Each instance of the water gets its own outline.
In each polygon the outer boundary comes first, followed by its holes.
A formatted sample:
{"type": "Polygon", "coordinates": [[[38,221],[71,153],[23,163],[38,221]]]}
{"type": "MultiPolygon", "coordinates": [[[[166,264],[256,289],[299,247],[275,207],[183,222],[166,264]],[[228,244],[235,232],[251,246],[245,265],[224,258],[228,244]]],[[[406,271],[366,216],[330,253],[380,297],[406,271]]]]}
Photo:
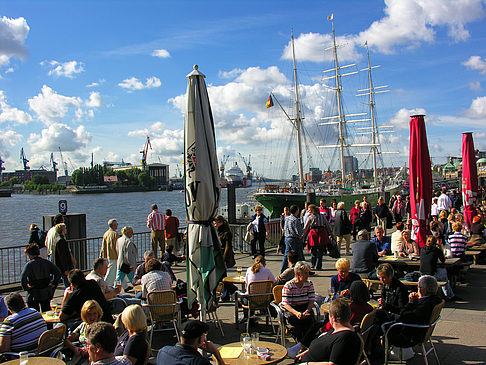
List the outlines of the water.
{"type": "MultiPolygon", "coordinates": [[[[147,232],[146,220],[149,213],[151,204],[156,203],[161,211],[170,208],[174,216],[178,217],[183,226],[186,219],[186,215],[183,191],[157,191],[155,192],[142,192],[75,195],[68,194],[62,195],[46,195],[12,194],[12,198],[0,198],[0,247],[23,245],[27,243],[30,235],[29,230],[30,224],[35,223],[42,228],[43,216],[58,214],[58,200],[68,200],[68,214],[79,213],[85,213],[87,221],[87,237],[101,237],[107,228],[107,221],[112,218],[116,218],[120,229],[124,226],[129,225],[133,227],[135,232],[147,232]]],[[[241,203],[246,201],[248,196],[252,196],[256,188],[237,188],[236,193],[236,202],[241,203]]],[[[220,206],[227,205],[227,190],[222,188],[220,206]]]]}

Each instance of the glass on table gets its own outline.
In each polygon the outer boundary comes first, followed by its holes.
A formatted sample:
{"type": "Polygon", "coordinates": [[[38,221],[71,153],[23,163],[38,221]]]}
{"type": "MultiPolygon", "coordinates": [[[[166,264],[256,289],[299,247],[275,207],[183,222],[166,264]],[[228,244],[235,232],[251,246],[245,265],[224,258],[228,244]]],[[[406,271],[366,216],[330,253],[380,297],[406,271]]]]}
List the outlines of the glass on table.
{"type": "Polygon", "coordinates": [[[331,288],[328,288],[328,295],[330,300],[333,300],[334,298],[335,293],[335,289],[333,287],[329,287],[331,288]]]}
{"type": "Polygon", "coordinates": [[[242,333],[240,336],[240,342],[243,348],[244,352],[243,359],[247,359],[251,358],[249,356],[251,350],[252,340],[252,339],[249,333],[242,333]]]}
{"type": "Polygon", "coordinates": [[[51,309],[53,312],[57,312],[58,305],[54,302],[51,302],[51,309]]]}
{"type": "Polygon", "coordinates": [[[259,333],[257,332],[253,332],[251,335],[251,341],[252,353],[255,354],[257,353],[259,338],[259,333]]]}
{"type": "Polygon", "coordinates": [[[237,275],[240,276],[242,275],[243,268],[240,266],[238,266],[237,269],[237,275]]]}

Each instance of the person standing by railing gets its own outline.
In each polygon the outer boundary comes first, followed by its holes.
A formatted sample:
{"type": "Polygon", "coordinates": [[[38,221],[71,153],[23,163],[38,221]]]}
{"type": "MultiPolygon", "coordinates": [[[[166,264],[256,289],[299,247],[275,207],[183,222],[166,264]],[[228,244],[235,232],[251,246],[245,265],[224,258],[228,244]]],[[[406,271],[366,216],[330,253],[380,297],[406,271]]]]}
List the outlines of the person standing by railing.
{"type": "Polygon", "coordinates": [[[67,231],[66,225],[64,223],[60,223],[55,226],[55,230],[57,234],[56,238],[51,247],[52,253],[52,262],[60,269],[63,282],[67,289],[70,285],[67,276],[70,270],[74,269],[76,262],[70,250],[66,240],[65,235],[67,231]]]}
{"type": "Polygon", "coordinates": [[[117,219],[110,219],[108,222],[109,229],[104,233],[102,242],[102,246],[100,254],[100,257],[108,259],[108,270],[105,277],[105,280],[108,286],[113,286],[115,279],[117,271],[117,261],[118,257],[117,248],[117,241],[119,237],[118,233],[116,231],[118,227],[117,219]]]}
{"type": "Polygon", "coordinates": [[[162,254],[165,250],[165,215],[157,210],[158,208],[157,204],[152,204],[151,208],[152,212],[148,215],[147,220],[147,227],[151,229],[151,235],[152,249],[155,255],[155,258],[158,258],[157,249],[157,245],[159,246],[162,254]]]}

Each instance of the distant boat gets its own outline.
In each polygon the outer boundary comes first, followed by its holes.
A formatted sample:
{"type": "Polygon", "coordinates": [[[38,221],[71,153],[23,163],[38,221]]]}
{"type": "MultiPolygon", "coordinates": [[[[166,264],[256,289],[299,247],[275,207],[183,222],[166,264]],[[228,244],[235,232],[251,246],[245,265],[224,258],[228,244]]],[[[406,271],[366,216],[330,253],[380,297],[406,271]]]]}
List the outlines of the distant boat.
{"type": "Polygon", "coordinates": [[[230,184],[234,185],[236,187],[248,187],[252,186],[252,180],[248,179],[247,175],[244,174],[242,170],[238,165],[236,161],[233,166],[225,172],[226,181],[225,185],[230,184]]]}
{"type": "Polygon", "coordinates": [[[10,189],[0,189],[0,197],[11,197],[12,190],[10,189]]]}

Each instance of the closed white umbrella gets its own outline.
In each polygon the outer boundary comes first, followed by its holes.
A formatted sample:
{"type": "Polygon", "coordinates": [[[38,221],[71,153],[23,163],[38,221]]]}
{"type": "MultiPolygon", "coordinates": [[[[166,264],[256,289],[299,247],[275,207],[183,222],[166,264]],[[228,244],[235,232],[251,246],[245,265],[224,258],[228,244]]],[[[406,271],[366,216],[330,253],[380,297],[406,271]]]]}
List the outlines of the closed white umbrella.
{"type": "Polygon", "coordinates": [[[215,296],[216,287],[218,283],[226,273],[220,242],[215,228],[212,223],[218,209],[221,191],[221,187],[218,166],[213,118],[203,73],[199,72],[196,64],[193,71],[188,75],[187,98],[185,121],[184,153],[185,185],[185,198],[188,221],[187,240],[187,279],[189,308],[197,296],[202,311],[201,317],[204,321],[206,307],[215,296]]]}

